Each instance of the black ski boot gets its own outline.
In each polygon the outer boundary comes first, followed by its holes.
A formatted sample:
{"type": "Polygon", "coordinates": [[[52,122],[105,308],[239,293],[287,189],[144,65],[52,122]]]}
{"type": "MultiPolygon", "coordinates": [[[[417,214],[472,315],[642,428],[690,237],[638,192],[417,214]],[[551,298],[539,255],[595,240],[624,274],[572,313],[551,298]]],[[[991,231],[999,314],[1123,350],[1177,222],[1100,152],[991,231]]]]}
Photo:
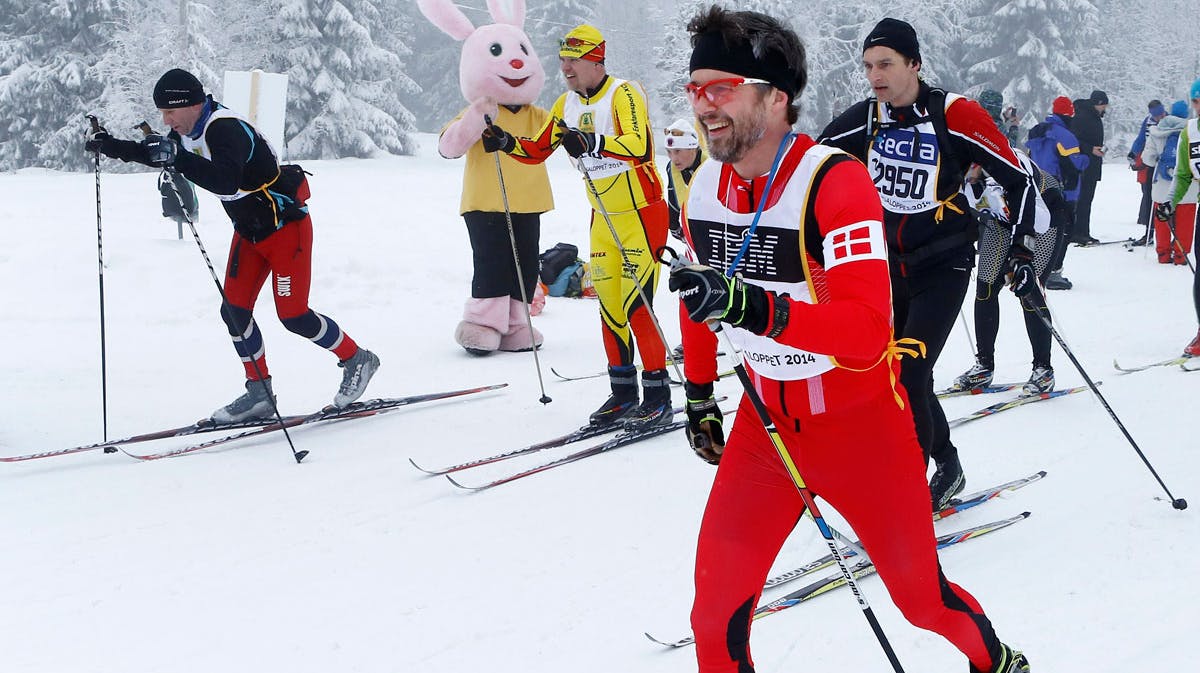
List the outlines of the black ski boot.
{"type": "Polygon", "coordinates": [[[946,507],[952,498],[963,490],[965,486],[965,478],[958,457],[955,455],[948,460],[938,464],[935,472],[930,481],[930,489],[933,511],[936,512],[946,507]]]}
{"type": "Polygon", "coordinates": [[[607,425],[615,423],[625,417],[637,407],[639,400],[638,396],[636,368],[632,365],[627,366],[609,367],[608,369],[612,393],[602,406],[590,415],[589,420],[592,425],[607,425]]]}
{"type": "Polygon", "coordinates": [[[624,419],[624,426],[627,431],[631,431],[656,425],[669,424],[673,417],[673,411],[670,390],[670,382],[666,368],[642,372],[643,403],[628,414],[624,419]]]}
{"type": "Polygon", "coordinates": [[[1001,654],[995,662],[993,668],[989,671],[982,671],[971,665],[970,668],[970,673],[1030,673],[1030,663],[1023,653],[1013,649],[1009,646],[1001,643],[1001,654]]]}

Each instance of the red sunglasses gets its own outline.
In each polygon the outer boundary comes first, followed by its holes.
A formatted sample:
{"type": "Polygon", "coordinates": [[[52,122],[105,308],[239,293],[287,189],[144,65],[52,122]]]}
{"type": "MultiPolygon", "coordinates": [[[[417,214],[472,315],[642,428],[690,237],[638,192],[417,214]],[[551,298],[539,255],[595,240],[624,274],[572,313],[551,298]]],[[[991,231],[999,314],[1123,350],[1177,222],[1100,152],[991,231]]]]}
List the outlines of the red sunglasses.
{"type": "Polygon", "coordinates": [[[685,91],[691,103],[695,104],[702,96],[715,106],[723,105],[732,95],[737,88],[743,85],[752,84],[770,85],[770,82],[761,79],[738,77],[733,77],[713,80],[704,84],[688,83],[685,87],[685,91]]]}

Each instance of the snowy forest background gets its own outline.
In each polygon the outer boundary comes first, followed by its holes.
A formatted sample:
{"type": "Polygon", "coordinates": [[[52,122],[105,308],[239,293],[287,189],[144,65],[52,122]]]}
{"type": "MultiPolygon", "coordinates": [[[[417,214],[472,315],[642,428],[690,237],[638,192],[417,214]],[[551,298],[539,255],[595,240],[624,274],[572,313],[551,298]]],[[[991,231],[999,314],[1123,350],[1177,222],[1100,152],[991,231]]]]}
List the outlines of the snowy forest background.
{"type": "MultiPolygon", "coordinates": [[[[31,167],[82,170],[91,166],[81,147],[86,113],[96,114],[119,137],[144,118],[157,123],[149,94],[157,77],[172,66],[192,70],[220,100],[223,71],[260,69],[290,76],[285,148],[289,159],[356,157],[411,153],[416,131],[436,131],[465,105],[458,87],[458,44],[423,19],[412,0],[13,0],[0,0],[0,171],[31,167]]],[[[1123,155],[1152,97],[1168,102],[1186,97],[1190,83],[1200,75],[1200,52],[1193,39],[1200,31],[1200,14],[1190,0],[895,0],[885,4],[839,0],[741,0],[737,5],[786,18],[807,43],[810,73],[799,129],[815,133],[839,111],[868,93],[859,65],[861,40],[879,18],[890,15],[912,22],[920,37],[928,81],[969,95],[992,87],[1019,110],[1025,130],[1044,116],[1055,96],[1086,97],[1093,88],[1105,89],[1112,101],[1106,121],[1110,152],[1123,155]]],[[[650,93],[652,120],[659,127],[687,113],[681,95],[688,53],[685,20],[712,0],[528,0],[526,28],[549,74],[541,103],[547,107],[563,89],[557,68],[557,38],[585,20],[600,28],[609,42],[609,73],[641,81],[650,93]]],[[[461,0],[458,4],[476,25],[490,21],[484,0],[461,0]]]]}

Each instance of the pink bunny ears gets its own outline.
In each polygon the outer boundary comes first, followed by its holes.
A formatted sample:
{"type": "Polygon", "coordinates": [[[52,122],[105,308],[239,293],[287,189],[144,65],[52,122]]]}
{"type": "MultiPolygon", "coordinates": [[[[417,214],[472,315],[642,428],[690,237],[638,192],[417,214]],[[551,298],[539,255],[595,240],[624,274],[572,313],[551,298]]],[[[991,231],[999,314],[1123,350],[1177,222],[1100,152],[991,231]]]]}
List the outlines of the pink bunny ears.
{"type": "MultiPolygon", "coordinates": [[[[475,31],[475,26],[451,0],[416,0],[420,11],[429,21],[456,40],[463,41],[475,31]]],[[[503,0],[486,0],[489,12],[496,23],[513,25],[521,29],[525,18],[525,0],[509,0],[505,8],[503,0]]]]}

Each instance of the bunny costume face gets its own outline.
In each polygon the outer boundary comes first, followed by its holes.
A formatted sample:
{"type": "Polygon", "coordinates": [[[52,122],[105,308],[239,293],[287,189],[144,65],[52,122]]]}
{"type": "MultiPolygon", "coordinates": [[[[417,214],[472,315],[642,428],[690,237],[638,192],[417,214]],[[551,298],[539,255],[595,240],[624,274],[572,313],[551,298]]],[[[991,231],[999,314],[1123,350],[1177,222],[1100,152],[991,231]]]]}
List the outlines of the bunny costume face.
{"type": "Polygon", "coordinates": [[[532,103],[537,99],[545,83],[545,72],[528,36],[522,30],[525,14],[525,0],[511,0],[506,11],[499,0],[488,0],[489,11],[496,23],[475,28],[468,18],[453,4],[453,0],[418,0],[419,9],[433,24],[452,37],[464,42],[460,64],[460,87],[465,99],[472,102],[484,97],[502,105],[523,105],[532,103]]]}

